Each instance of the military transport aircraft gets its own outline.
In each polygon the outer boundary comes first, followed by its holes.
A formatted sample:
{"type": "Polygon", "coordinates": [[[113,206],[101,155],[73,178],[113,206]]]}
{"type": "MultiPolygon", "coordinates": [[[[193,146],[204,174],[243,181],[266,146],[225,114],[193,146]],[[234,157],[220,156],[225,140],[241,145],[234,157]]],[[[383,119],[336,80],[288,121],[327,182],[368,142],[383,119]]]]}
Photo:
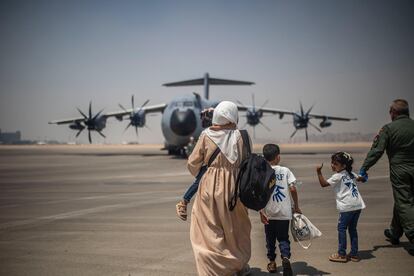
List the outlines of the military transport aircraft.
{"type": "MultiPolygon", "coordinates": [[[[57,120],[49,122],[51,124],[68,124],[71,129],[78,130],[76,137],[78,137],[83,130],[87,127],[89,142],[92,142],[91,134],[90,130],[98,132],[103,137],[105,137],[102,131],[105,127],[107,118],[114,117],[120,121],[126,117],[130,121],[126,128],[133,126],[138,134],[138,128],[145,127],[145,119],[147,114],[162,112],[161,126],[165,141],[165,148],[169,154],[185,154],[184,148],[188,143],[191,137],[197,138],[203,130],[200,115],[201,111],[208,108],[216,106],[220,101],[209,99],[209,85],[253,85],[253,82],[212,78],[206,73],[203,78],[162,84],[167,87],[204,85],[204,98],[195,92],[191,95],[179,96],[175,98],[168,103],[148,106],[149,100],[146,100],[139,108],[135,108],[133,95],[131,99],[132,108],[128,109],[119,104],[122,110],[102,114],[102,110],[93,115],[91,101],[89,104],[88,116],[78,109],[82,116],[63,120],[57,120]]],[[[238,107],[239,111],[245,111],[246,123],[253,127],[260,124],[269,130],[270,129],[261,122],[264,113],[278,115],[281,120],[284,115],[292,115],[295,131],[291,137],[293,137],[298,129],[305,129],[306,133],[306,139],[308,139],[307,130],[308,124],[320,131],[320,129],[310,122],[309,119],[321,119],[320,128],[331,126],[333,120],[345,121],[356,120],[352,118],[337,117],[326,115],[311,114],[312,106],[305,114],[301,103],[301,112],[294,112],[278,109],[264,107],[267,101],[260,107],[256,108],[253,95],[253,106],[247,106],[238,101],[238,107]]]]}

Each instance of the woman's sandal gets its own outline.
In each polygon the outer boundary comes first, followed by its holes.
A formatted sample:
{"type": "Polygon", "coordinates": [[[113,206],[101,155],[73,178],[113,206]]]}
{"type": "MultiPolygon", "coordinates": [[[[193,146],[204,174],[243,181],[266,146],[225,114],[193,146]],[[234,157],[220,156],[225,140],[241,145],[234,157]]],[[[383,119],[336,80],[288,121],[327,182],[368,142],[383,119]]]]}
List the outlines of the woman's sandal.
{"type": "Polygon", "coordinates": [[[176,204],[176,212],[178,217],[184,221],[188,220],[187,219],[187,205],[181,201],[180,202],[176,204]]]}
{"type": "Polygon", "coordinates": [[[346,263],[348,260],[347,256],[342,256],[337,253],[332,254],[329,258],[329,260],[333,262],[337,262],[346,263]]]}

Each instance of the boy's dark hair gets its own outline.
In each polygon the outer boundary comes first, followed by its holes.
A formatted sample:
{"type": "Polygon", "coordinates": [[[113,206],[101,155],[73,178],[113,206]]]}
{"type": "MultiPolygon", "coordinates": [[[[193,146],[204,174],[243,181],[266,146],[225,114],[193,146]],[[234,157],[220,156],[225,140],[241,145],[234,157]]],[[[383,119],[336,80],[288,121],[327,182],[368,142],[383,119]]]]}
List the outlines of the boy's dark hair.
{"type": "Polygon", "coordinates": [[[334,161],[335,161],[343,165],[345,165],[345,169],[348,173],[352,180],[354,177],[354,176],[352,172],[352,165],[354,160],[350,154],[346,152],[337,152],[331,156],[331,160],[334,161]]]}
{"type": "Polygon", "coordinates": [[[274,144],[265,144],[263,148],[263,155],[266,160],[270,162],[276,158],[276,156],[280,154],[280,149],[278,145],[274,144]]]}

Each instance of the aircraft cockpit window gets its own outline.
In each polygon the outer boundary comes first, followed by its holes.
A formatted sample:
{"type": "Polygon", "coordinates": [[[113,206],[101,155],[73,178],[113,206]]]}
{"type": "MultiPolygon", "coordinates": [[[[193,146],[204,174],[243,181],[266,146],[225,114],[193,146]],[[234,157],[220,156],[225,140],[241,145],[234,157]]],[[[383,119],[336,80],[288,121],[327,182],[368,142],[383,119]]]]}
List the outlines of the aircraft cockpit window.
{"type": "Polygon", "coordinates": [[[185,103],[184,101],[184,106],[187,107],[193,106],[193,102],[191,101],[186,101],[185,103]]]}

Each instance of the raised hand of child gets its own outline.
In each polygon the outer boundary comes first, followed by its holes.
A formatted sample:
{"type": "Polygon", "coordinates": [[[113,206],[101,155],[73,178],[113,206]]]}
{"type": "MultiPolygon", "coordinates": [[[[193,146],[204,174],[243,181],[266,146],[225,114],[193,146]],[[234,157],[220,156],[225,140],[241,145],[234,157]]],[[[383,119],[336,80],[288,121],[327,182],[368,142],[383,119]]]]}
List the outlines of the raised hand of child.
{"type": "Polygon", "coordinates": [[[260,212],[260,218],[262,223],[266,225],[270,224],[269,223],[269,221],[266,215],[261,211],[260,212]]]}
{"type": "Polygon", "coordinates": [[[316,167],[316,171],[318,172],[322,172],[321,171],[323,167],[323,162],[321,165],[316,167]]]}

